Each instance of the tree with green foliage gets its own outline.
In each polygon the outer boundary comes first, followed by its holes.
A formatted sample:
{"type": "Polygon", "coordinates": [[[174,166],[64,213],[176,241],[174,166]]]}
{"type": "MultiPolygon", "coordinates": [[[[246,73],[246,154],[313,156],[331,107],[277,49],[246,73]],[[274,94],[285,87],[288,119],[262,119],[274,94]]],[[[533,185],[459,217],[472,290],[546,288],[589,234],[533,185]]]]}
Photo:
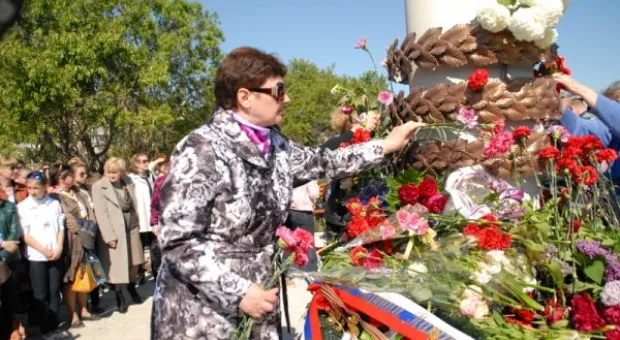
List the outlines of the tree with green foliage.
{"type": "Polygon", "coordinates": [[[387,79],[373,71],[368,71],[358,77],[340,76],[335,74],[333,67],[322,69],[307,60],[299,59],[292,59],[288,65],[288,73],[286,79],[287,87],[291,102],[287,107],[282,128],[284,134],[293,139],[307,145],[315,145],[323,143],[325,139],[335,134],[330,125],[330,113],[337,108],[337,103],[340,98],[331,94],[331,89],[337,84],[350,88],[363,87],[367,89],[372,97],[376,98],[379,91],[387,88],[387,79]]]}
{"type": "Polygon", "coordinates": [[[202,10],[200,4],[182,0],[29,0],[24,7],[21,21],[9,31],[3,39],[0,54],[0,145],[4,153],[17,143],[22,143],[32,159],[56,160],[77,155],[84,157],[93,169],[101,169],[107,153],[111,151],[122,156],[138,151],[153,152],[172,147],[187,132],[203,123],[213,109],[212,82],[215,69],[222,56],[219,46],[223,38],[216,15],[202,10]]]}

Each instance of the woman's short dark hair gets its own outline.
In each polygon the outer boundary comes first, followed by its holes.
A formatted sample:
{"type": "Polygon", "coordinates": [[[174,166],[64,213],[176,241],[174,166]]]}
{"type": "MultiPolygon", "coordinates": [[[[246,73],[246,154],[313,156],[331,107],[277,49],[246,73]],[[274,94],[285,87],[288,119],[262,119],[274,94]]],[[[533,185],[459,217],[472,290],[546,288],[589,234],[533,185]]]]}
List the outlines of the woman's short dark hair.
{"type": "Polygon", "coordinates": [[[274,55],[265,53],[257,49],[250,47],[240,47],[230,52],[220,64],[215,77],[214,93],[216,100],[218,106],[225,109],[232,109],[237,107],[237,91],[242,88],[247,88],[247,89],[259,87],[271,77],[285,77],[287,70],[285,65],[274,55]]]}
{"type": "Polygon", "coordinates": [[[57,163],[52,165],[49,170],[49,182],[50,186],[54,187],[58,185],[60,180],[64,180],[65,178],[70,176],[74,176],[74,172],[73,168],[66,164],[61,163],[57,163]]]}

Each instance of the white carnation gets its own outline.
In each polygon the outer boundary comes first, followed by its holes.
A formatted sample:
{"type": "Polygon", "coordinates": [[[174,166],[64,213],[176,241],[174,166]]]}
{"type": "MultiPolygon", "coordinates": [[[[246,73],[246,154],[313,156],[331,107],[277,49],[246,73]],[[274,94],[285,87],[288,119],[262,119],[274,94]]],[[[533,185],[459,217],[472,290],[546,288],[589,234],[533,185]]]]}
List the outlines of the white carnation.
{"type": "Polygon", "coordinates": [[[554,28],[547,28],[544,35],[543,39],[537,40],[535,42],[536,46],[542,49],[544,49],[549,48],[552,44],[556,42],[558,37],[558,33],[556,29],[554,28]]]}
{"type": "Polygon", "coordinates": [[[413,276],[416,276],[416,274],[421,273],[427,273],[428,271],[428,269],[423,263],[419,262],[413,262],[407,269],[409,273],[413,276]]]}
{"type": "Polygon", "coordinates": [[[485,29],[489,31],[494,33],[499,32],[507,28],[509,23],[510,17],[510,13],[509,9],[501,5],[495,1],[487,1],[479,10],[476,17],[477,22],[485,29]]]}
{"type": "Polygon", "coordinates": [[[521,8],[515,12],[512,16],[509,24],[509,28],[517,40],[526,41],[536,41],[544,38],[546,27],[546,21],[544,17],[544,13],[542,13],[534,7],[530,8],[521,8]]]}
{"type": "Polygon", "coordinates": [[[564,4],[562,0],[534,0],[531,7],[536,9],[542,13],[544,13],[543,17],[545,18],[547,27],[553,27],[558,24],[559,20],[562,16],[564,9],[564,4]]]}
{"type": "Polygon", "coordinates": [[[612,281],[605,284],[603,291],[600,295],[602,303],[606,306],[614,306],[620,304],[620,281],[612,281]]]}

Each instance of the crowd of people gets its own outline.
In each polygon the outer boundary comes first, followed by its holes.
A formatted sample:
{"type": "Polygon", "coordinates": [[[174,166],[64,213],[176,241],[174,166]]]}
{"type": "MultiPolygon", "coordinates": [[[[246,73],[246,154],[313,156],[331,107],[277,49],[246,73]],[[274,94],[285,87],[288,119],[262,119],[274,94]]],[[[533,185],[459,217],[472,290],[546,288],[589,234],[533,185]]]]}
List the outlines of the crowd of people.
{"type": "Polygon", "coordinates": [[[151,163],[146,154],[139,153],[131,157],[128,170],[123,159],[111,157],[104,164],[104,175],[89,174],[86,164],[80,158],[73,158],[64,163],[44,164],[30,168],[22,161],[4,158],[0,161],[0,339],[16,340],[39,334],[48,339],[65,338],[69,332],[58,327],[62,321],[67,321],[72,328],[85,327],[83,320],[97,320],[105,310],[100,304],[100,297],[107,288],[116,295],[117,312],[127,313],[129,303],[123,291],[127,291],[132,303],[142,303],[142,298],[136,289],[150,275],[156,277],[159,264],[156,236],[158,232],[159,192],[168,172],[169,158],[159,153],[151,163]],[[96,287],[90,294],[74,291],[73,284],[87,255],[97,258],[105,274],[108,287],[96,287]],[[61,300],[68,311],[70,320],[59,320],[61,300]],[[152,260],[146,264],[145,253],[150,250],[152,260]]]}
{"type": "MultiPolygon", "coordinates": [[[[275,339],[279,337],[278,289],[265,290],[259,284],[271,275],[275,228],[281,224],[314,232],[314,214],[324,212],[328,227],[341,232],[346,224],[341,180],[383,162],[385,155],[400,150],[423,124],[410,122],[395,128],[384,139],[351,144],[358,129],[372,130],[379,124],[380,114],[369,112],[362,123],[338,110],[332,114],[332,125],[338,133],[321,146],[313,148],[297,145],[281,135],[277,126],[281,123],[283,110],[289,100],[283,81],[287,69],[277,58],[252,48],[240,48],[231,52],[220,65],[215,82],[215,91],[218,107],[209,121],[179,142],[171,158],[159,153],[152,162],[146,154],[139,153],[131,157],[128,170],[124,159],[112,157],[105,162],[103,176],[88,174],[86,164],[79,158],[29,169],[24,162],[6,159],[0,161],[0,339],[21,339],[32,333],[40,333],[51,339],[67,336],[66,331],[58,330],[61,299],[69,311],[69,327],[85,327],[82,320],[96,320],[103,310],[100,305],[101,286],[89,293],[74,291],[73,284],[86,257],[95,256],[103,268],[110,291],[115,294],[118,313],[128,312],[126,290],[132,303],[142,303],[142,298],[136,288],[149,274],[158,278],[154,296],[151,338],[157,339],[200,338],[229,339],[243,314],[258,319],[251,336],[257,339],[275,339]],[[314,204],[329,182],[329,188],[324,211],[314,204]],[[151,264],[147,263],[145,253],[151,251],[151,264]]],[[[614,83],[601,94],[565,75],[553,74],[554,79],[568,91],[561,104],[562,116],[559,122],[573,135],[595,134],[607,146],[620,152],[620,83],[614,83]]],[[[318,270],[317,255],[312,253],[305,271],[318,270]]],[[[620,167],[616,162],[611,172],[614,182],[620,184],[620,167]]]]}

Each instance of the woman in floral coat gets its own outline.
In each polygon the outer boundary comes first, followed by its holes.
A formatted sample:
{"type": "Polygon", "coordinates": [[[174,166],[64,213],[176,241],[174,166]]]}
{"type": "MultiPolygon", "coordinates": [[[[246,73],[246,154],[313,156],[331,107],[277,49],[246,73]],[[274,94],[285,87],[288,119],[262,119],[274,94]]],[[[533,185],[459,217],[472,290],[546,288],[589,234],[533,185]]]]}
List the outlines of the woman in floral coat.
{"type": "Polygon", "coordinates": [[[288,141],[279,131],[283,110],[289,101],[283,81],[287,69],[276,57],[251,48],[243,47],[232,51],[220,64],[215,81],[215,96],[219,107],[208,122],[184,138],[173,152],[171,170],[161,192],[162,215],[159,239],[163,254],[163,261],[155,289],[151,339],[230,339],[244,313],[256,319],[251,339],[279,339],[278,289],[267,291],[260,287],[271,276],[275,241],[275,229],[285,221],[290,203],[293,180],[332,179],[352,175],[381,163],[385,154],[401,149],[421,124],[412,122],[395,128],[387,138],[333,151],[317,148],[302,147],[288,141]]]}

